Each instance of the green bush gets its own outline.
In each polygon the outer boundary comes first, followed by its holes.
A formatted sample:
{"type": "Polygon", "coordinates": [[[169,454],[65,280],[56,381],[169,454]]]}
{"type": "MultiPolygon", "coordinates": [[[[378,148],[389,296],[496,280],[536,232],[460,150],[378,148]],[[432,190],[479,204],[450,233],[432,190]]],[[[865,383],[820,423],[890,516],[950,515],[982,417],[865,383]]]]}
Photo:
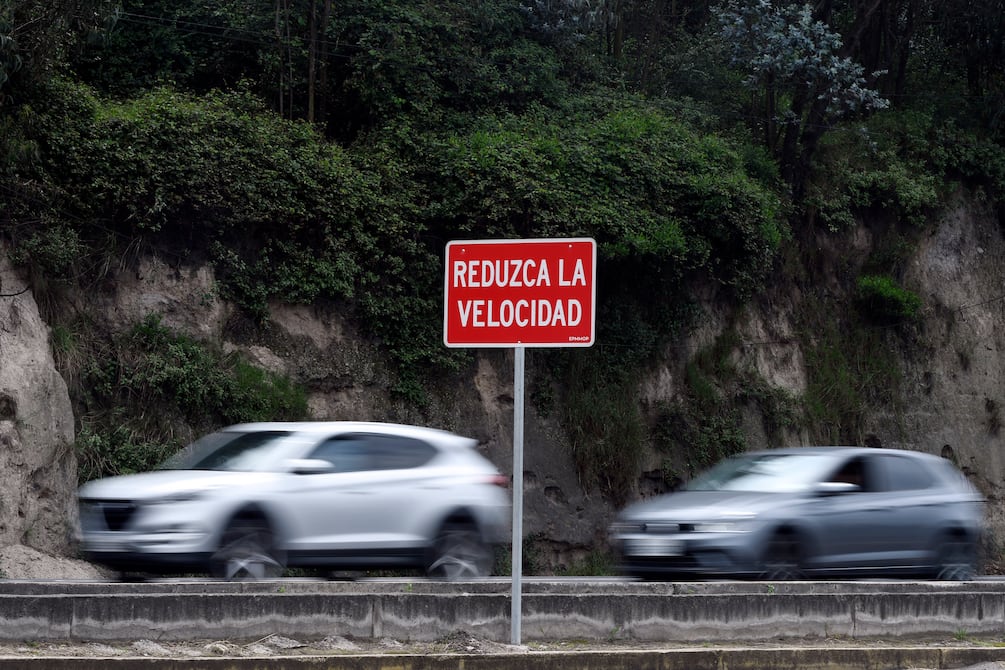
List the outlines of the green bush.
{"type": "Polygon", "coordinates": [[[174,406],[186,417],[218,418],[227,423],[270,420],[297,420],[307,415],[306,393],[286,378],[254,367],[235,354],[225,354],[185,336],[174,334],[161,324],[159,317],[153,314],[137,325],[121,343],[118,386],[131,397],[154,400],[156,405],[174,406]]]}
{"type": "Polygon", "coordinates": [[[818,154],[806,206],[815,217],[834,231],[852,225],[856,214],[872,209],[916,226],[923,225],[951,189],[961,181],[971,187],[987,189],[994,198],[1005,192],[1005,149],[995,142],[924,111],[893,109],[872,116],[860,126],[825,136],[818,154]]]}
{"type": "Polygon", "coordinates": [[[80,385],[86,425],[77,441],[77,451],[82,463],[81,476],[92,477],[148,469],[163,460],[191,434],[229,424],[256,421],[305,419],[308,413],[305,391],[286,377],[257,368],[235,353],[225,354],[206,344],[172,332],[164,326],[156,315],[151,315],[128,332],[97,351],[82,368],[80,385]]]}
{"type": "Polygon", "coordinates": [[[76,266],[84,251],[84,247],[77,231],[62,222],[57,221],[50,226],[33,230],[25,238],[20,240],[13,256],[14,262],[32,266],[40,273],[58,280],[67,280],[74,276],[76,266]]]}
{"type": "Polygon", "coordinates": [[[863,314],[869,318],[882,323],[897,323],[911,321],[917,317],[921,304],[920,296],[898,285],[895,280],[887,276],[865,275],[857,278],[855,300],[863,314]]]}
{"type": "MultiPolygon", "coordinates": [[[[487,237],[540,237],[588,235],[598,240],[601,262],[625,257],[633,261],[632,282],[647,276],[661,276],[669,284],[698,270],[745,296],[759,287],[786,232],[778,196],[746,172],[745,158],[725,141],[702,133],[646,104],[626,97],[616,109],[586,97],[567,114],[536,108],[521,116],[488,117],[478,120],[470,129],[443,140],[430,139],[431,165],[440,169],[426,178],[436,196],[429,210],[438,226],[449,224],[453,234],[487,237]]],[[[616,270],[604,274],[616,281],[622,278],[616,270]]]]}
{"type": "MultiPolygon", "coordinates": [[[[82,243],[94,247],[111,235],[121,254],[141,236],[169,253],[217,261],[224,288],[243,306],[260,311],[268,297],[307,302],[319,297],[352,298],[370,259],[378,256],[375,244],[382,231],[366,224],[379,205],[380,189],[339,146],[326,142],[310,125],[285,121],[269,113],[252,97],[239,93],[214,93],[200,98],[161,88],[127,101],[101,101],[86,87],[57,80],[50,84],[45,102],[51,109],[34,133],[42,154],[35,176],[57,197],[64,197],[59,219],[82,243]]],[[[61,229],[55,224],[25,224],[47,238],[61,229]]],[[[31,236],[23,236],[21,244],[30,253],[31,236]]]]}
{"type": "MultiPolygon", "coordinates": [[[[78,482],[81,483],[103,477],[149,471],[165,461],[180,446],[169,442],[158,442],[145,439],[137,431],[131,430],[124,424],[106,426],[86,425],[77,436],[75,443],[78,467],[78,482]]],[[[128,422],[130,417],[118,413],[114,414],[116,420],[128,422]]]]}

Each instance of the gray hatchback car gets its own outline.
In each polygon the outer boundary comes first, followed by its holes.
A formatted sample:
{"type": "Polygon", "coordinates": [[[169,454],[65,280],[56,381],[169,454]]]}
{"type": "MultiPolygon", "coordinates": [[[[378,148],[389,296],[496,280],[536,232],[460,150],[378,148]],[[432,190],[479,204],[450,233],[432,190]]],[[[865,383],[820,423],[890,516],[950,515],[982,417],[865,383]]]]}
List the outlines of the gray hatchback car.
{"type": "Polygon", "coordinates": [[[435,578],[454,580],[489,575],[494,561],[494,546],[507,541],[511,510],[507,478],[475,450],[476,441],[446,431],[398,424],[353,422],[300,422],[234,425],[199,439],[157,471],[89,481],[79,488],[79,546],[87,559],[126,573],[176,573],[207,572],[225,579],[247,579],[280,576],[287,566],[330,569],[418,568],[435,578]]]}
{"type": "Polygon", "coordinates": [[[896,575],[965,580],[976,576],[984,518],[984,499],[947,459],[919,452],[859,447],[804,447],[745,453],[726,460],[691,481],[683,490],[636,503],[625,509],[611,526],[610,535],[625,573],[644,578],[719,576],[773,579],[896,575]]]}

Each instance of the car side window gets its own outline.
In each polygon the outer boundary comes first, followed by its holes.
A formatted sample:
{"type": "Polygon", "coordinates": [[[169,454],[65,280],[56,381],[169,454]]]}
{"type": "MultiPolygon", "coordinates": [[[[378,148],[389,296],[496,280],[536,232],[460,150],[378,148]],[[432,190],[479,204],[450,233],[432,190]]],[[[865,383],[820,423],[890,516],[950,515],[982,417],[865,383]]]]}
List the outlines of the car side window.
{"type": "Polygon", "coordinates": [[[373,469],[371,457],[365,440],[359,436],[336,436],[326,440],[317,446],[311,454],[309,458],[325,460],[331,463],[335,472],[340,473],[365,471],[373,469]]]}
{"type": "Polygon", "coordinates": [[[371,435],[367,437],[373,459],[374,469],[381,470],[406,469],[418,467],[428,462],[435,455],[436,451],[431,445],[418,439],[387,435],[371,435]]]}
{"type": "Polygon", "coordinates": [[[432,459],[436,452],[435,448],[423,441],[400,436],[372,434],[353,434],[335,436],[326,440],[316,447],[309,457],[329,461],[336,472],[358,472],[362,471],[404,469],[419,467],[432,459]]]}
{"type": "Polygon", "coordinates": [[[885,490],[894,491],[920,490],[931,487],[933,483],[933,478],[931,474],[924,466],[913,459],[891,454],[876,457],[884,474],[885,490]]]}
{"type": "Polygon", "coordinates": [[[857,457],[850,460],[842,466],[830,477],[828,481],[833,482],[849,483],[858,486],[860,491],[866,491],[873,490],[871,484],[872,477],[868,475],[865,459],[857,457]]]}

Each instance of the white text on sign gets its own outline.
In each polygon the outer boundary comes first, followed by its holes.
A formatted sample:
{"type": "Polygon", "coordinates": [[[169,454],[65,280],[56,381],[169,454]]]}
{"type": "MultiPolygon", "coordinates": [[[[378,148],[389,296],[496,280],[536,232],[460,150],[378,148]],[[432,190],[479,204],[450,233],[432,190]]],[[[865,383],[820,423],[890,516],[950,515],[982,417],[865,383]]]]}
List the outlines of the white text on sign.
{"type": "Polygon", "coordinates": [[[555,326],[579,326],[584,311],[579,300],[569,299],[564,301],[530,300],[505,300],[498,302],[491,300],[466,300],[457,302],[462,327],[507,327],[515,325],[520,327],[555,326]]]}
{"type": "MultiPolygon", "coordinates": [[[[483,260],[454,260],[453,270],[454,286],[462,288],[482,288],[486,287],[513,288],[545,286],[552,285],[547,259],[536,260],[532,259],[483,260]]],[[[558,259],[558,277],[557,287],[586,286],[586,275],[582,260],[576,258],[574,270],[567,274],[564,259],[558,259]]]]}

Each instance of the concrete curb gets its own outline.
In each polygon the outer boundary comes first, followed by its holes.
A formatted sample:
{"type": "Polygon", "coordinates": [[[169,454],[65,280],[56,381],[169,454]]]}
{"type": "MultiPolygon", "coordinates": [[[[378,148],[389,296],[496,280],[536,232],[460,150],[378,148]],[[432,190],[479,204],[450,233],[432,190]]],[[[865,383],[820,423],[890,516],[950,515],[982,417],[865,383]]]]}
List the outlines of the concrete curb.
{"type": "Polygon", "coordinates": [[[906,668],[939,670],[1005,661],[1005,647],[889,647],[867,648],[837,647],[791,647],[770,649],[758,648],[591,651],[575,652],[538,652],[476,655],[458,654],[413,655],[409,654],[237,658],[233,657],[172,659],[137,657],[98,657],[90,658],[36,657],[0,658],[0,670],[15,670],[23,668],[43,668],[47,670],[449,670],[790,670],[902,670],[906,668]]]}

